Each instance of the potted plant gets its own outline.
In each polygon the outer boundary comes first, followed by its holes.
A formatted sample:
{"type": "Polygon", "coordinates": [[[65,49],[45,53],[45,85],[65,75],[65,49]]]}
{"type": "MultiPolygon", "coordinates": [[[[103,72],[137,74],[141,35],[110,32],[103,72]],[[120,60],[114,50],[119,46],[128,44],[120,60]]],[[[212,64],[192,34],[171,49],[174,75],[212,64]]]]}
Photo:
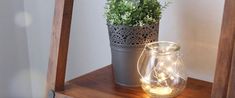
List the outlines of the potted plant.
{"type": "Polygon", "coordinates": [[[138,58],[146,43],[148,43],[159,40],[158,39],[159,21],[160,21],[162,10],[166,7],[167,3],[163,5],[162,6],[158,0],[107,0],[105,16],[106,16],[109,35],[111,51],[112,55],[112,61],[115,80],[116,83],[120,85],[133,87],[136,86],[140,86],[139,76],[137,72],[137,68],[136,67],[138,58]]]}

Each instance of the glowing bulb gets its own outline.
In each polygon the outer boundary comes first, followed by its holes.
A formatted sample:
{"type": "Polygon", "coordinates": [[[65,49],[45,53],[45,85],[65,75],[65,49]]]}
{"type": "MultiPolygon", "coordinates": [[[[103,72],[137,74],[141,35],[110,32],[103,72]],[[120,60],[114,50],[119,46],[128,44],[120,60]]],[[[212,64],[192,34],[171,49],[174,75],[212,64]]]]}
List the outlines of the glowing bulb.
{"type": "Polygon", "coordinates": [[[143,88],[145,89],[149,89],[152,88],[148,85],[147,85],[143,88]]]}
{"type": "Polygon", "coordinates": [[[172,76],[170,76],[170,79],[172,80],[176,79],[172,76]]]}
{"type": "Polygon", "coordinates": [[[172,67],[168,67],[167,70],[169,72],[173,72],[173,71],[172,67]]]}
{"type": "Polygon", "coordinates": [[[161,73],[157,76],[159,76],[158,81],[161,82],[165,81],[167,79],[165,74],[163,73],[161,73]]]}
{"type": "Polygon", "coordinates": [[[172,93],[172,89],[169,87],[158,87],[154,88],[151,88],[150,91],[152,93],[160,95],[167,95],[171,93],[172,93]]]}
{"type": "Polygon", "coordinates": [[[167,58],[166,56],[167,60],[171,61],[172,60],[172,56],[167,56],[167,58]]]}
{"type": "Polygon", "coordinates": [[[164,64],[165,63],[161,62],[160,61],[159,66],[163,66],[164,64]]]}
{"type": "Polygon", "coordinates": [[[162,79],[163,77],[164,79],[165,75],[164,73],[160,73],[159,75],[162,79]]]}
{"type": "Polygon", "coordinates": [[[178,62],[174,62],[173,65],[177,65],[178,62]]]}
{"type": "Polygon", "coordinates": [[[158,79],[159,82],[163,82],[165,80],[161,79],[158,79]]]}

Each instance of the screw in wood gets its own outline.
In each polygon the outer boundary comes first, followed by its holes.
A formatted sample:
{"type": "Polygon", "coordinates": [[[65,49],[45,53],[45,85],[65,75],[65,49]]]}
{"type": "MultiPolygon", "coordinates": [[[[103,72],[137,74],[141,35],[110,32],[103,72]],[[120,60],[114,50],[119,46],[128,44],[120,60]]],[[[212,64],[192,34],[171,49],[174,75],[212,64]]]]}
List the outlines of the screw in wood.
{"type": "Polygon", "coordinates": [[[55,91],[54,90],[50,90],[48,93],[48,98],[54,98],[55,96],[55,91]]]}

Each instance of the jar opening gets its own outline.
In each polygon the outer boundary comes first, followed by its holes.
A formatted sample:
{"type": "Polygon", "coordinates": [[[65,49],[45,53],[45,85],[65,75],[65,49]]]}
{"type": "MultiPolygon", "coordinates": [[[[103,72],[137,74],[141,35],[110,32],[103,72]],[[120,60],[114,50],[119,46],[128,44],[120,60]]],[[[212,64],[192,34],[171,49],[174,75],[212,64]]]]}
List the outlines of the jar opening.
{"type": "Polygon", "coordinates": [[[180,50],[180,46],[176,43],[168,41],[157,41],[159,42],[154,42],[146,44],[145,49],[146,49],[154,53],[161,54],[170,54],[176,52],[180,50]]]}

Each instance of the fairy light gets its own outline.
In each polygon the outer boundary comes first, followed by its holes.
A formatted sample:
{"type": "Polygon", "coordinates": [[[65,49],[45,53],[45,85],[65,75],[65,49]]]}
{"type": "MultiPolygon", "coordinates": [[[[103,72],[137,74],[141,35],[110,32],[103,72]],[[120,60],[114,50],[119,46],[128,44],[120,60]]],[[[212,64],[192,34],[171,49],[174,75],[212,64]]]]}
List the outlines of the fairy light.
{"type": "Polygon", "coordinates": [[[170,61],[172,60],[172,56],[167,56],[166,59],[170,61]]]}
{"type": "MultiPolygon", "coordinates": [[[[159,70],[156,68],[154,68],[153,75],[154,73],[154,78],[156,78],[159,83],[164,85],[160,85],[156,87],[151,87],[150,84],[150,75],[147,75],[141,79],[141,82],[146,85],[143,86],[143,89],[146,89],[151,93],[159,95],[167,95],[172,93],[173,89],[170,87],[168,85],[166,81],[169,78],[173,80],[174,78],[173,76],[167,77],[168,74],[166,74],[167,71],[171,72],[174,70],[170,67],[169,67],[165,69],[163,68],[160,70],[159,70]]],[[[159,62],[159,65],[163,66],[163,63],[161,62],[159,62]]],[[[157,67],[156,65],[155,67],[157,67]]]]}
{"type": "Polygon", "coordinates": [[[160,73],[159,76],[159,78],[160,76],[159,81],[163,81],[167,79],[165,74],[164,73],[160,73]]]}
{"type": "Polygon", "coordinates": [[[161,62],[160,61],[159,66],[163,66],[164,64],[165,63],[161,62]]]}
{"type": "Polygon", "coordinates": [[[173,68],[171,67],[167,67],[167,71],[172,73],[173,72],[173,68]]]}
{"type": "Polygon", "coordinates": [[[146,93],[154,97],[161,98],[175,97],[178,93],[180,93],[186,84],[187,78],[184,74],[183,70],[181,68],[183,64],[183,63],[180,56],[178,56],[178,47],[176,44],[168,42],[155,42],[157,43],[149,44],[148,47],[150,47],[150,50],[145,50],[148,51],[144,54],[142,53],[140,57],[142,60],[142,62],[138,62],[138,64],[145,64],[143,65],[143,69],[139,69],[141,70],[141,79],[142,87],[146,93]],[[151,47],[153,47],[155,48],[151,48],[151,47]]]}
{"type": "MultiPolygon", "coordinates": [[[[143,89],[145,89],[149,91],[151,93],[161,95],[167,95],[172,93],[173,89],[168,86],[169,85],[165,86],[153,87],[150,86],[150,82],[146,81],[149,80],[150,77],[143,77],[145,78],[141,79],[141,82],[144,84],[143,89]]],[[[165,82],[167,82],[165,80],[166,78],[164,73],[158,74],[160,75],[160,79],[159,77],[158,81],[165,82]]]]}
{"type": "Polygon", "coordinates": [[[160,95],[167,95],[171,93],[172,91],[173,90],[169,87],[155,87],[157,88],[152,88],[151,87],[150,92],[153,93],[160,95]]]}
{"type": "Polygon", "coordinates": [[[172,76],[170,76],[170,79],[172,80],[176,79],[172,76]]]}

